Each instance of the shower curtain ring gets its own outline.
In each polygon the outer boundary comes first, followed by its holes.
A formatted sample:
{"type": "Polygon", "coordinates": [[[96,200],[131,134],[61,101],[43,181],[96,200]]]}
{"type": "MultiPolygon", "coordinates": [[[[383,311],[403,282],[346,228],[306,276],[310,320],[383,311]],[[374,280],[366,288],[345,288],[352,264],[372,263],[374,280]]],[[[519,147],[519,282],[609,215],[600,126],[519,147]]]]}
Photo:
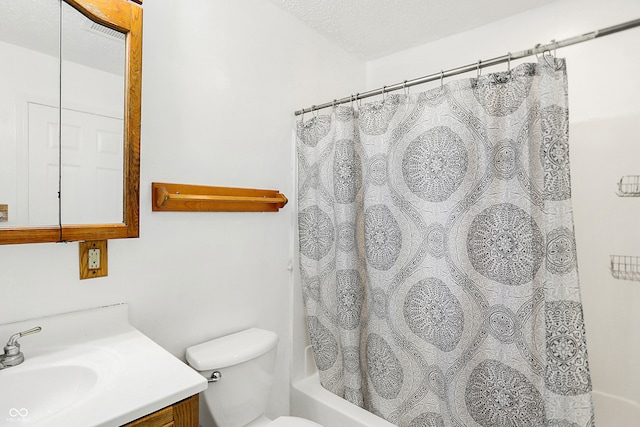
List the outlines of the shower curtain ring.
{"type": "Polygon", "coordinates": [[[443,83],[444,73],[442,69],[441,71],[440,81],[441,85],[441,89],[443,89],[443,83]]]}
{"type": "Polygon", "coordinates": [[[385,94],[386,89],[387,85],[383,86],[382,91],[382,101],[384,104],[386,97],[386,92],[385,94]]]}
{"type": "Polygon", "coordinates": [[[318,117],[317,108],[316,110],[316,105],[312,105],[312,108],[311,106],[312,111],[311,111],[313,116],[317,119],[318,117]]]}
{"type": "Polygon", "coordinates": [[[481,60],[479,59],[477,63],[477,78],[480,78],[481,74],[481,60]]]}
{"type": "Polygon", "coordinates": [[[534,46],[533,52],[536,57],[537,62],[538,61],[540,60],[539,55],[539,49],[541,45],[540,43],[539,43],[534,46]]]}
{"type": "Polygon", "coordinates": [[[508,52],[508,72],[510,75],[511,71],[511,52],[508,52]]]}
{"type": "Polygon", "coordinates": [[[543,58],[547,66],[551,68],[555,68],[555,58],[551,53],[549,49],[545,49],[542,54],[542,58],[543,58]],[[553,62],[550,62],[550,58],[554,59],[553,60],[553,62]]]}
{"type": "Polygon", "coordinates": [[[563,61],[557,61],[557,48],[558,46],[555,39],[554,39],[550,41],[553,45],[553,53],[554,65],[554,69],[557,71],[561,70],[563,66],[563,61]]]}
{"type": "Polygon", "coordinates": [[[403,83],[403,91],[406,97],[407,96],[409,95],[409,88],[407,86],[407,80],[404,80],[403,83]]]}

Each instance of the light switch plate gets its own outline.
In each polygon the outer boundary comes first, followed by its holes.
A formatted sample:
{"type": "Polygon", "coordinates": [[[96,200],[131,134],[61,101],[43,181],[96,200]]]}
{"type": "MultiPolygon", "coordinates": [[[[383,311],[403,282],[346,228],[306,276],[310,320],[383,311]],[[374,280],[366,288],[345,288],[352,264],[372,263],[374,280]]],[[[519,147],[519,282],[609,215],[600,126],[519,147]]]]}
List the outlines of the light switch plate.
{"type": "Polygon", "coordinates": [[[87,279],[108,276],[108,268],[107,243],[106,239],[101,241],[89,241],[79,242],[79,259],[80,279],[87,279]]]}

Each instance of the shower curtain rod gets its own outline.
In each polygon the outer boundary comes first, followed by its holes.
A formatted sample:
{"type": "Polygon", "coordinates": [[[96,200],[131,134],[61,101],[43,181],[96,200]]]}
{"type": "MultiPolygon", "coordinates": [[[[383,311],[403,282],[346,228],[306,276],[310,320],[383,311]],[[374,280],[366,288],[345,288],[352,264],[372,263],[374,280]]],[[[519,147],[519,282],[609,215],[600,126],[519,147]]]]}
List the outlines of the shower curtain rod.
{"type": "Polygon", "coordinates": [[[358,100],[417,85],[441,79],[492,66],[531,56],[536,55],[579,43],[602,37],[619,32],[638,27],[640,26],[640,19],[636,19],[616,25],[556,42],[552,40],[550,43],[543,45],[538,44],[533,48],[514,53],[510,53],[497,57],[486,60],[480,60],[476,63],[458,67],[437,73],[429,75],[376,89],[327,102],[323,104],[311,106],[294,112],[296,116],[341,104],[358,100]]]}

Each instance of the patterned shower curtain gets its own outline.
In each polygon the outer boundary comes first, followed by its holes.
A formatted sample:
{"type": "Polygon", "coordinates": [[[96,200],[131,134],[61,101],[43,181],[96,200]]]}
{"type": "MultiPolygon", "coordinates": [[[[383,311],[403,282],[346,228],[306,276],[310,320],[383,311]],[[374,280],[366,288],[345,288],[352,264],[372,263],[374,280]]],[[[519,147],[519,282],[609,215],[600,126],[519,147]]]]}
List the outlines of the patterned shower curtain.
{"type": "Polygon", "coordinates": [[[555,427],[594,427],[591,384],[577,271],[569,169],[567,84],[565,60],[544,56],[536,63],[523,64],[509,71],[453,81],[420,94],[397,94],[359,107],[337,106],[330,115],[319,115],[298,123],[298,218],[301,277],[309,334],[323,387],[399,426],[418,427],[464,426],[555,427]]]}

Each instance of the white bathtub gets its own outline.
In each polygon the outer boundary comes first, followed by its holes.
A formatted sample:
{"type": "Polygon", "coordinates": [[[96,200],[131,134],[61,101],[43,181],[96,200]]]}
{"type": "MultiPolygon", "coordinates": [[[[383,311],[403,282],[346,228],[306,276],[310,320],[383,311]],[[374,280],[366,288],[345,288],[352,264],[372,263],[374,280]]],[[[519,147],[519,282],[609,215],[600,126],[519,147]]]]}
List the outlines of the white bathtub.
{"type": "Polygon", "coordinates": [[[290,401],[291,405],[291,415],[302,417],[316,422],[325,427],[398,427],[393,424],[361,408],[334,394],[321,386],[317,369],[314,359],[312,347],[309,345],[304,348],[304,354],[301,360],[304,376],[302,380],[292,382],[290,401]]]}
{"type": "MultiPolygon", "coordinates": [[[[326,427],[396,427],[396,426],[377,416],[352,404],[323,388],[316,373],[308,376],[302,380],[293,384],[291,392],[291,409],[292,415],[303,417],[319,423],[326,427]]],[[[596,425],[607,427],[640,427],[640,407],[637,403],[621,397],[598,391],[594,391],[593,396],[595,411],[596,425]]]]}
{"type": "Polygon", "coordinates": [[[640,427],[640,404],[622,397],[595,390],[594,389],[593,396],[595,419],[596,425],[606,427],[610,426],[613,427],[617,426],[622,427],[640,427]]]}
{"type": "Polygon", "coordinates": [[[341,398],[322,387],[317,372],[293,384],[291,392],[291,411],[292,415],[306,418],[321,424],[325,427],[398,427],[383,419],[341,398]]]}

